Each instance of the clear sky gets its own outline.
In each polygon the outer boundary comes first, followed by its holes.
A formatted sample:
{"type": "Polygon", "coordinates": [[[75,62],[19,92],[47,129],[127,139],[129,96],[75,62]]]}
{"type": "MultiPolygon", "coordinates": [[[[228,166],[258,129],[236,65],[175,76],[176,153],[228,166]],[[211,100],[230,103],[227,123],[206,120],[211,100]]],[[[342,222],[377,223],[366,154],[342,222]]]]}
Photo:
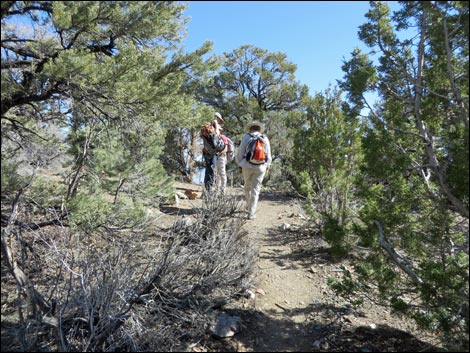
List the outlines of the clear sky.
{"type": "MultiPolygon", "coordinates": [[[[327,89],[329,84],[336,85],[336,80],[343,78],[342,61],[350,59],[350,54],[356,46],[367,51],[365,45],[357,38],[358,27],[366,21],[365,15],[369,9],[369,1],[190,1],[184,16],[191,18],[187,26],[188,34],[183,44],[186,51],[192,51],[201,46],[206,39],[214,42],[214,53],[218,55],[232,51],[246,43],[273,52],[284,52],[288,61],[297,65],[296,78],[300,83],[308,85],[311,95],[327,89]]],[[[389,4],[393,9],[398,4],[389,4]]]]}

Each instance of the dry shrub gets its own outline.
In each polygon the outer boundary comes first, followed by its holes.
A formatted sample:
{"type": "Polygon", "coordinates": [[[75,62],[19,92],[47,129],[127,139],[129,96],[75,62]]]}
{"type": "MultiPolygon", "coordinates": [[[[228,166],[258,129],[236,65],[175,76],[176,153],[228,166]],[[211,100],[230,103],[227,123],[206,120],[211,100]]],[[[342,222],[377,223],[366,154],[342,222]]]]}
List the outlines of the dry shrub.
{"type": "Polygon", "coordinates": [[[126,231],[102,227],[89,233],[72,232],[69,227],[51,226],[27,232],[16,232],[15,252],[30,254],[17,262],[30,277],[35,287],[49,305],[49,312],[45,312],[29,301],[27,306],[17,306],[21,318],[16,335],[19,339],[15,346],[22,351],[40,350],[59,351],[167,351],[180,350],[185,344],[203,338],[215,310],[234,299],[241,292],[251,285],[251,276],[257,253],[256,249],[242,229],[243,219],[237,216],[241,213],[239,201],[232,197],[208,196],[189,227],[171,228],[165,232],[151,231],[143,224],[126,231]]]}

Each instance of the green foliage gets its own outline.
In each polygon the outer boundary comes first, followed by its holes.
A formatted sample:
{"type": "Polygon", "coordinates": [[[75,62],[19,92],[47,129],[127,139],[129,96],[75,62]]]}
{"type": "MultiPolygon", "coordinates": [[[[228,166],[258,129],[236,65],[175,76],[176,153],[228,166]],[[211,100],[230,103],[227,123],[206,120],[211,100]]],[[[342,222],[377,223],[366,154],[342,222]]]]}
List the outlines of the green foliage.
{"type": "Polygon", "coordinates": [[[185,176],[187,180],[191,180],[196,170],[197,161],[202,159],[199,153],[201,149],[202,142],[199,137],[200,126],[204,123],[212,120],[214,113],[212,109],[202,106],[196,106],[193,101],[187,98],[184,105],[177,107],[180,110],[174,114],[179,118],[165,124],[167,131],[164,143],[164,149],[160,159],[166,171],[172,174],[185,176]]]}
{"type": "Polygon", "coordinates": [[[409,308],[409,306],[402,298],[396,297],[392,297],[390,300],[390,304],[393,311],[396,312],[402,313],[406,312],[409,308]]]}
{"type": "Polygon", "coordinates": [[[260,48],[250,45],[244,45],[221,57],[222,66],[210,85],[198,88],[198,99],[218,108],[224,116],[237,118],[226,122],[227,129],[237,134],[245,131],[245,126],[249,119],[268,120],[271,112],[289,112],[299,107],[302,100],[307,94],[307,87],[295,81],[296,65],[287,61],[287,56],[283,53],[272,53],[260,48]]]}
{"type": "Polygon", "coordinates": [[[201,117],[193,118],[192,114],[199,106],[184,86],[189,80],[204,77],[205,71],[216,67],[216,60],[203,58],[212,48],[210,43],[205,43],[193,53],[185,53],[180,46],[186,19],[182,18],[186,4],[170,1],[157,2],[131,1],[110,2],[102,1],[42,1],[38,2],[2,2],[2,107],[2,207],[10,210],[16,194],[23,191],[22,201],[35,207],[21,207],[21,218],[33,224],[57,224],[76,225],[89,236],[104,229],[125,229],[131,233],[142,226],[148,206],[156,207],[174,192],[172,186],[173,177],[165,170],[161,161],[167,132],[177,124],[184,128],[198,125],[201,117]],[[36,209],[48,210],[47,220],[36,209]]]}
{"type": "Polygon", "coordinates": [[[307,197],[306,208],[309,212],[312,219],[320,218],[324,235],[332,247],[331,251],[337,255],[343,255],[348,247],[350,229],[355,211],[351,200],[352,189],[360,158],[360,146],[357,128],[357,124],[342,111],[342,103],[339,91],[328,91],[323,94],[318,94],[307,103],[307,113],[303,126],[296,132],[292,154],[292,169],[298,180],[298,190],[307,197]]]}
{"type": "Polygon", "coordinates": [[[102,227],[112,227],[116,229],[131,230],[145,223],[148,206],[143,204],[141,200],[133,200],[127,195],[120,197],[119,202],[112,202],[108,194],[90,193],[76,195],[68,204],[67,208],[70,213],[69,221],[71,225],[88,235],[98,231],[102,227]]]}
{"type": "MultiPolygon", "coordinates": [[[[63,199],[66,203],[83,190],[92,193],[109,193],[116,201],[120,193],[125,192],[134,199],[146,197],[148,203],[157,203],[172,192],[168,186],[171,179],[164,170],[160,161],[169,124],[177,120],[181,127],[196,126],[200,120],[191,118],[196,102],[187,94],[183,94],[183,83],[190,77],[196,78],[204,75],[205,70],[216,67],[213,58],[206,61],[202,57],[212,48],[209,42],[193,53],[184,53],[175,46],[181,41],[181,31],[186,20],[181,17],[186,5],[173,2],[65,2],[57,1],[38,4],[38,15],[32,19],[41,31],[34,32],[22,31],[8,18],[9,11],[17,11],[27,16],[31,10],[21,3],[13,3],[6,9],[2,29],[6,43],[20,43],[10,45],[9,70],[2,70],[2,123],[5,112],[12,119],[19,110],[25,127],[41,114],[62,125],[66,138],[59,149],[67,152],[70,158],[63,158],[67,186],[63,199]],[[19,65],[15,60],[22,52],[30,65],[19,65]],[[172,52],[174,56],[170,59],[165,55],[172,52]],[[25,41],[16,41],[17,37],[24,37],[25,41]],[[15,78],[23,76],[23,80],[15,78]]],[[[8,136],[9,130],[2,130],[2,136],[8,136]]],[[[43,134],[40,127],[38,133],[43,134]]]]}
{"type": "Polygon", "coordinates": [[[111,203],[105,197],[105,195],[91,194],[79,194],[69,203],[68,208],[71,214],[70,219],[73,224],[77,224],[82,230],[92,231],[106,223],[106,221],[112,213],[111,203]]]}
{"type": "Polygon", "coordinates": [[[330,250],[333,256],[340,257],[348,253],[347,238],[347,229],[343,226],[339,224],[338,220],[330,217],[327,217],[324,224],[322,229],[322,233],[328,243],[330,244],[331,248],[330,250]]]}
{"type": "Polygon", "coordinates": [[[18,174],[18,163],[11,160],[5,159],[3,157],[3,152],[2,157],[1,164],[2,162],[1,173],[1,187],[2,193],[6,194],[12,192],[22,189],[24,187],[28,184],[27,178],[18,174]]]}
{"type": "Polygon", "coordinates": [[[352,305],[359,306],[364,303],[364,298],[352,295],[350,294],[360,292],[362,287],[362,283],[358,282],[357,280],[353,279],[352,275],[350,271],[347,270],[343,272],[343,277],[341,281],[338,281],[328,276],[327,283],[337,294],[347,298],[352,305]]]}
{"type": "Polygon", "coordinates": [[[336,286],[344,295],[348,290],[371,294],[371,288],[376,288],[375,295],[398,311],[415,318],[423,328],[444,332],[444,337],[464,344],[458,349],[468,349],[468,340],[461,340],[462,335],[468,338],[468,249],[468,210],[469,176],[468,163],[468,54],[468,20],[468,5],[458,2],[425,3],[421,2],[404,2],[401,9],[391,16],[387,4],[373,1],[367,14],[368,22],[361,26],[359,36],[378,56],[375,61],[355,49],[351,59],[343,67],[346,74],[340,87],[344,88],[353,107],[348,110],[357,114],[366,105],[370,110],[361,127],[364,156],[360,177],[356,178],[357,197],[362,206],[352,229],[360,238],[360,244],[368,248],[368,255],[358,269],[356,278],[349,279],[345,286],[336,286]],[[374,108],[365,101],[364,93],[368,91],[375,91],[381,99],[374,108]],[[377,221],[383,226],[383,235],[378,232],[377,221]],[[408,30],[399,37],[398,30],[408,30]]]}
{"type": "Polygon", "coordinates": [[[53,208],[61,205],[62,198],[66,191],[66,187],[60,177],[48,175],[49,176],[41,175],[36,177],[30,188],[30,197],[35,201],[33,202],[44,207],[49,207],[53,208]]]}
{"type": "Polygon", "coordinates": [[[347,97],[355,106],[355,111],[358,115],[363,106],[364,93],[371,90],[377,79],[376,77],[377,73],[372,62],[367,55],[361,53],[357,47],[351,54],[352,56],[351,60],[343,64],[342,69],[345,72],[344,81],[339,83],[339,87],[347,93],[347,97]]]}
{"type": "MultiPolygon", "coordinates": [[[[311,201],[312,198],[314,194],[314,189],[313,182],[311,176],[308,172],[309,171],[301,170],[299,174],[300,183],[299,184],[299,191],[304,195],[311,201]]],[[[308,206],[311,208],[311,202],[308,206]]]]}

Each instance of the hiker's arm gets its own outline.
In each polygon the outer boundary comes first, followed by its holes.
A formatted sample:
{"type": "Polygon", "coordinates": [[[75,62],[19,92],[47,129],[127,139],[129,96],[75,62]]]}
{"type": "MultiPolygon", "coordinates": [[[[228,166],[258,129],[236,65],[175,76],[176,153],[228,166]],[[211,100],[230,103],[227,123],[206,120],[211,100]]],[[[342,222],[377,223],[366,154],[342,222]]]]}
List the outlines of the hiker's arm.
{"type": "Polygon", "coordinates": [[[239,147],[237,152],[236,159],[237,164],[238,164],[243,160],[245,151],[246,149],[246,134],[242,139],[239,147]]]}
{"type": "Polygon", "coordinates": [[[267,162],[267,168],[269,168],[271,166],[272,162],[272,158],[271,151],[270,142],[268,138],[266,138],[266,151],[265,151],[267,155],[267,159],[266,164],[267,162]]]}

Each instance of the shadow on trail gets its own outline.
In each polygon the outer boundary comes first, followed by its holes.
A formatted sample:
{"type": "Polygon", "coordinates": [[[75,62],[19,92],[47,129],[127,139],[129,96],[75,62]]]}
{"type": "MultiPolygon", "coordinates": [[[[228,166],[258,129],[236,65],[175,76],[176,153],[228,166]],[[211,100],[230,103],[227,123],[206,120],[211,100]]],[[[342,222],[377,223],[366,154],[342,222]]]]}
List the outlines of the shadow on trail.
{"type": "MultiPolygon", "coordinates": [[[[345,314],[345,309],[317,303],[309,305],[304,308],[291,310],[286,309],[281,312],[268,311],[264,313],[257,310],[226,310],[227,314],[241,317],[243,324],[242,332],[232,338],[237,347],[214,347],[219,351],[233,351],[242,347],[244,351],[267,352],[294,352],[317,351],[370,352],[402,352],[421,351],[434,352],[439,351],[439,347],[434,346],[420,340],[407,332],[384,325],[378,325],[374,328],[363,326],[354,327],[343,320],[341,315],[345,314]],[[304,316],[302,322],[294,322],[293,318],[304,316]]],[[[213,342],[217,345],[223,345],[223,342],[213,342]]]]}
{"type": "Polygon", "coordinates": [[[259,201],[264,201],[281,202],[283,203],[287,201],[292,201],[297,199],[298,198],[294,196],[284,192],[268,192],[262,191],[259,196],[259,201]]]}
{"type": "Polygon", "coordinates": [[[177,207],[178,206],[160,206],[159,210],[163,213],[170,215],[175,215],[184,216],[195,215],[200,213],[200,209],[198,208],[189,208],[189,209],[177,207]]]}
{"type": "MultiPolygon", "coordinates": [[[[317,265],[334,265],[343,262],[348,259],[353,259],[354,256],[347,255],[340,258],[332,256],[329,250],[329,246],[320,233],[316,229],[307,226],[308,222],[303,219],[298,218],[296,214],[288,216],[285,220],[284,224],[288,224],[289,228],[283,230],[282,225],[274,227],[267,228],[265,241],[269,241],[270,245],[277,246],[290,246],[291,250],[288,254],[280,253],[274,249],[269,252],[265,250],[262,258],[270,259],[277,264],[287,269],[307,268],[317,265]]],[[[265,202],[278,203],[282,205],[292,202],[298,201],[298,197],[284,192],[261,192],[259,199],[260,202],[265,202]]]]}
{"type": "Polygon", "coordinates": [[[267,233],[266,237],[272,246],[289,246],[291,251],[287,253],[282,253],[273,249],[269,251],[265,250],[261,256],[261,258],[269,259],[275,263],[286,268],[295,269],[302,268],[307,269],[313,266],[321,266],[328,265],[333,266],[343,262],[349,259],[353,260],[353,256],[347,255],[340,258],[331,255],[328,244],[323,240],[319,234],[310,234],[304,230],[297,231],[287,230],[283,230],[278,227],[267,228],[267,233]]]}

